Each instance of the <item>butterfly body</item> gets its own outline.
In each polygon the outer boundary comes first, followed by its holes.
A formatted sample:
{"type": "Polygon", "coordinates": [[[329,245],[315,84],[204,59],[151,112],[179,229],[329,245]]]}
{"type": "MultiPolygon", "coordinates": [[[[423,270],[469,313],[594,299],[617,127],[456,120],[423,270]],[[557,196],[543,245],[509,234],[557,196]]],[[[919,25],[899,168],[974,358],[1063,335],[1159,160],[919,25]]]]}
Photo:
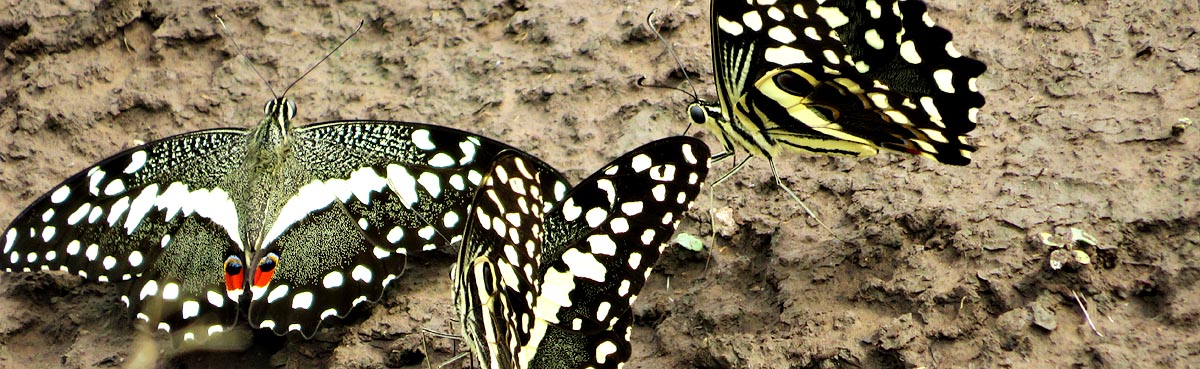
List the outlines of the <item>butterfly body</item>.
{"type": "Polygon", "coordinates": [[[976,127],[978,109],[985,103],[976,86],[976,79],[986,68],[981,62],[961,56],[953,47],[950,32],[933,24],[922,2],[914,0],[766,1],[714,1],[712,5],[713,60],[717,83],[718,102],[697,101],[688,108],[691,121],[705,126],[719,136],[726,151],[713,157],[718,160],[731,155],[739,147],[756,156],[772,159],[784,151],[855,157],[873,156],[882,149],[923,156],[951,165],[966,165],[975,149],[966,142],[965,135],[976,127]]]}
{"type": "Polygon", "coordinates": [[[138,323],[170,332],[181,341],[201,341],[245,319],[253,327],[312,336],[325,318],[346,316],[354,306],[380,298],[386,286],[402,274],[407,254],[432,250],[460,240],[466,208],[492,157],[511,146],[461,131],[426,124],[388,121],[335,121],[296,127],[291,124],[297,108],[289,99],[268,101],[265,119],[250,129],[221,128],[187,133],[158,140],[116,154],[75,175],[28,206],[0,235],[0,267],[7,271],[63,270],[96,281],[132,281],[120,300],[132,310],[138,323]]]}
{"type": "Polygon", "coordinates": [[[453,272],[455,304],[463,336],[484,368],[618,368],[629,358],[632,349],[629,342],[633,303],[686,209],[698,193],[707,172],[708,150],[694,138],[676,137],[657,141],[625,154],[570,190],[558,173],[529,167],[530,157],[517,153],[499,156],[473,202],[462,248],[453,272]]]}

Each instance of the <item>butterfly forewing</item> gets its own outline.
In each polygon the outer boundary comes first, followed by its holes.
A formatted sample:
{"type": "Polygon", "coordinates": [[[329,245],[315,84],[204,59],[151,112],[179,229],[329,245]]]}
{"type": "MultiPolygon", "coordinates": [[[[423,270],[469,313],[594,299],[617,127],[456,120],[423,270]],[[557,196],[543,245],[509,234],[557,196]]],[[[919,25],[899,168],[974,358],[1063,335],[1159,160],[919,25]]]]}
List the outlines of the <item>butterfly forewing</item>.
{"type": "Polygon", "coordinates": [[[516,153],[499,159],[475,199],[455,277],[456,306],[462,320],[464,335],[485,368],[616,368],[627,360],[631,352],[628,336],[633,303],[669,237],[673,234],[684,211],[689,207],[705,179],[709,153],[706,146],[694,138],[679,137],[660,140],[630,152],[563,194],[565,188],[558,174],[540,172],[521,164],[528,155],[516,153]],[[551,206],[545,199],[552,195],[562,199],[551,206]]]}
{"type": "Polygon", "coordinates": [[[522,329],[517,314],[532,310],[525,294],[535,294],[534,273],[538,266],[541,245],[543,213],[552,201],[555,186],[565,190],[565,181],[557,172],[530,167],[532,156],[513,151],[499,155],[476,193],[470,209],[469,222],[466,226],[465,239],[459,254],[454,285],[456,308],[462,318],[464,334],[470,342],[477,343],[473,348],[480,363],[491,363],[490,367],[514,367],[520,341],[516,332],[522,329]]]}
{"type": "Polygon", "coordinates": [[[560,208],[547,214],[545,224],[546,232],[542,260],[537,315],[561,327],[587,332],[605,329],[632,304],[666,243],[674,233],[682,216],[698,193],[707,173],[708,146],[689,140],[676,138],[661,140],[639,148],[614,161],[573,188],[567,195],[560,208]],[[570,307],[561,303],[570,301],[570,307]]]}
{"type": "Polygon", "coordinates": [[[975,127],[978,110],[985,103],[974,82],[985,69],[982,63],[962,56],[953,48],[950,32],[934,25],[921,1],[834,1],[796,0],[763,2],[713,1],[713,55],[719,102],[707,110],[715,119],[727,150],[740,146],[757,156],[773,157],[783,148],[821,154],[855,156],[871,156],[881,148],[929,157],[947,164],[965,165],[974,149],[965,142],[964,135],[975,127]]]}
{"type": "Polygon", "coordinates": [[[493,157],[510,146],[465,132],[442,127],[420,124],[371,121],[367,122],[335,122],[304,127],[297,133],[308,155],[299,159],[323,184],[324,189],[334,194],[360,226],[364,226],[369,240],[384,249],[390,249],[401,254],[432,250],[439,246],[457,242],[466,216],[464,212],[493,157]]]}

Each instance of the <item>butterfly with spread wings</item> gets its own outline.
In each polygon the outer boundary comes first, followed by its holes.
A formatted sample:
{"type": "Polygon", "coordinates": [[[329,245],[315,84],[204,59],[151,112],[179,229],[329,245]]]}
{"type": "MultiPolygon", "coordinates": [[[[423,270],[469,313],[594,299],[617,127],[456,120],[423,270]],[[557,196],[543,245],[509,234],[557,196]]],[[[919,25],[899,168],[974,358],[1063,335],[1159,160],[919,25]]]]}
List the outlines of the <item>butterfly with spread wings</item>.
{"type": "Polygon", "coordinates": [[[63,270],[94,281],[131,281],[130,289],[120,297],[141,324],[173,333],[176,340],[201,342],[243,319],[258,328],[268,328],[281,335],[294,330],[310,338],[325,318],[346,316],[354,306],[381,298],[386,286],[402,273],[407,255],[434,249],[460,241],[469,203],[498,153],[515,149],[503,143],[458,130],[426,124],[389,121],[337,121],[294,127],[296,105],[285,97],[267,102],[263,121],[251,129],[222,128],[187,133],[158,140],[116,154],[71,177],[32,203],[0,235],[0,268],[8,272],[63,270]]]}

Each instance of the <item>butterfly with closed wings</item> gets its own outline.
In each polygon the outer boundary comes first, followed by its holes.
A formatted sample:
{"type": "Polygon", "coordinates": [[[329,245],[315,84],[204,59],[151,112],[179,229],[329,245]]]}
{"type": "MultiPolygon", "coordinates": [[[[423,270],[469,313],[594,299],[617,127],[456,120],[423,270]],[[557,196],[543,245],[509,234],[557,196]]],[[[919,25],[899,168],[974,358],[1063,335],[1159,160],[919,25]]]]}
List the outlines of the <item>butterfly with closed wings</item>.
{"type": "Polygon", "coordinates": [[[977,78],[987,69],[983,63],[960,54],[953,46],[951,32],[934,24],[921,0],[713,0],[711,7],[712,54],[718,98],[717,102],[697,101],[689,106],[690,121],[708,128],[720,138],[724,151],[713,156],[714,162],[732,156],[739,147],[752,154],[716,182],[727,178],[756,156],[768,159],[777,184],[799,202],[799,198],[782,182],[775,165],[775,158],[785,150],[827,155],[867,157],[883,149],[918,155],[953,165],[967,165],[975,148],[966,142],[965,135],[974,129],[984,100],[977,87],[977,78]]]}
{"type": "Polygon", "coordinates": [[[33,202],[0,234],[0,269],[9,272],[63,270],[93,281],[132,281],[130,289],[119,299],[135,313],[137,323],[173,333],[179,342],[199,341],[225,330],[243,316],[253,327],[271,329],[280,336],[294,330],[310,338],[324,319],[348,314],[355,305],[380,298],[386,286],[402,273],[407,255],[458,242],[461,237],[468,205],[496,155],[513,147],[463,131],[426,124],[389,121],[336,121],[293,127],[296,105],[285,97],[267,102],[264,119],[251,129],[222,128],[191,132],[147,143],[114,155],[73,176],[33,202]]]}
{"type": "Polygon", "coordinates": [[[684,136],[659,140],[627,153],[569,190],[559,173],[535,167],[536,159],[519,152],[499,156],[472,203],[461,249],[452,272],[454,300],[464,338],[483,368],[617,368],[629,358],[632,306],[664,247],[702,187],[708,168],[709,151],[701,141],[684,136]]]}

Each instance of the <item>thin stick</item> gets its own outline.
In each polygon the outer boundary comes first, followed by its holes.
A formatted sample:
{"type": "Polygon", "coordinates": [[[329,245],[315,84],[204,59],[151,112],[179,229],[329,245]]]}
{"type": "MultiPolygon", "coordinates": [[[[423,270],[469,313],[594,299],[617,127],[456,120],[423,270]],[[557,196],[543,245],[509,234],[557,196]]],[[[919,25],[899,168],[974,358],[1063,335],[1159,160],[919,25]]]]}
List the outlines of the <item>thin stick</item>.
{"type": "Polygon", "coordinates": [[[1078,294],[1073,290],[1070,291],[1077,302],[1082,311],[1086,321],[1095,334],[1096,334],[1100,337],[1104,337],[1104,335],[1100,333],[1094,324],[1082,300],[1078,294]]]}

